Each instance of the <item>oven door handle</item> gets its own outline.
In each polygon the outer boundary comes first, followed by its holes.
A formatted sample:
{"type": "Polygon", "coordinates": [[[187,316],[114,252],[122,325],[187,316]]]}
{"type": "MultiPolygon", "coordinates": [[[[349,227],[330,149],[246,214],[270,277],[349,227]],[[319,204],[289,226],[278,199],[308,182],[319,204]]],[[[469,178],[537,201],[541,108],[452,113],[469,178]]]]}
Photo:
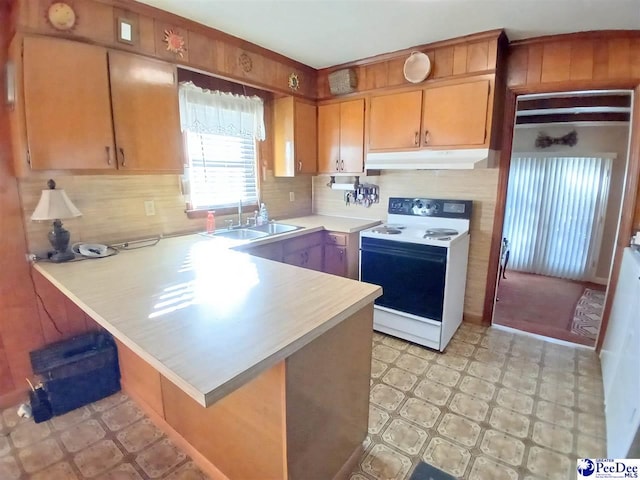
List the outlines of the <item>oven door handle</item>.
{"type": "Polygon", "coordinates": [[[424,260],[445,265],[447,261],[446,255],[441,255],[412,251],[407,251],[403,249],[393,248],[386,248],[366,247],[361,249],[362,252],[367,252],[377,254],[389,255],[419,260],[424,260]]]}

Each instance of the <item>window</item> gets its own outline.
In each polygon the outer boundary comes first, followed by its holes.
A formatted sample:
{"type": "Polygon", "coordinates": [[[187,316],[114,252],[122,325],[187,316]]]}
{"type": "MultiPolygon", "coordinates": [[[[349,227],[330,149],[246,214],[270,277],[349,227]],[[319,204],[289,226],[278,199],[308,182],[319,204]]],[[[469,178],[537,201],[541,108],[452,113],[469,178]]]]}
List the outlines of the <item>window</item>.
{"type": "Polygon", "coordinates": [[[242,200],[243,204],[258,204],[258,193],[256,167],[256,145],[253,139],[240,136],[221,135],[196,133],[187,131],[186,138],[189,167],[185,173],[188,177],[191,209],[205,209],[231,207],[238,205],[238,200],[242,200]]]}
{"type": "Polygon", "coordinates": [[[184,134],[189,165],[185,170],[186,192],[189,209],[198,210],[235,207],[240,199],[243,204],[258,204],[259,198],[257,174],[256,140],[264,139],[263,103],[260,98],[242,96],[200,89],[190,82],[180,85],[180,108],[182,129],[184,134]]]}

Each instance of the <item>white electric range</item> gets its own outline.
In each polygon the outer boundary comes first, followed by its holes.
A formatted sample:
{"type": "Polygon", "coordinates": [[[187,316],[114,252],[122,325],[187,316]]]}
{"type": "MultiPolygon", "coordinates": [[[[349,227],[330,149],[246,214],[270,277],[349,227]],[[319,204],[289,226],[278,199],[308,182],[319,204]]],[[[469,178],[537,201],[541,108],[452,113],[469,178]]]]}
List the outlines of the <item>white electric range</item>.
{"type": "Polygon", "coordinates": [[[387,223],[360,232],[360,280],[382,286],[384,294],[374,302],[374,329],[401,338],[438,350],[443,351],[462,321],[469,246],[469,230],[472,202],[467,200],[445,200],[422,198],[391,197],[389,201],[387,223]]]}

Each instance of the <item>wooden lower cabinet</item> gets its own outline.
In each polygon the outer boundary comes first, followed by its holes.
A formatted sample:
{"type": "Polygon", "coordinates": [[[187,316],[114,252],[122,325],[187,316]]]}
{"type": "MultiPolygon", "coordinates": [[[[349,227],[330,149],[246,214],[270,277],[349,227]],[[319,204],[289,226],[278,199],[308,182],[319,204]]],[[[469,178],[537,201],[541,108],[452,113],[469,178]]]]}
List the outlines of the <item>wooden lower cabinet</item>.
{"type": "Polygon", "coordinates": [[[347,251],[346,247],[333,245],[325,245],[324,254],[324,267],[323,272],[331,274],[346,277],[347,275],[347,251]]]}
{"type": "Polygon", "coordinates": [[[359,277],[359,233],[354,233],[326,232],[324,247],[324,272],[357,280],[359,277]]]}
{"type": "Polygon", "coordinates": [[[289,240],[283,241],[283,262],[287,264],[293,265],[318,271],[323,271],[323,237],[322,232],[317,232],[305,235],[289,240]]]}
{"type": "Polygon", "coordinates": [[[120,342],[118,346],[123,388],[149,413],[152,420],[191,455],[201,468],[215,479],[308,480],[347,479],[362,451],[362,442],[367,434],[373,305],[369,304],[313,341],[208,408],[203,407],[120,342]]]}

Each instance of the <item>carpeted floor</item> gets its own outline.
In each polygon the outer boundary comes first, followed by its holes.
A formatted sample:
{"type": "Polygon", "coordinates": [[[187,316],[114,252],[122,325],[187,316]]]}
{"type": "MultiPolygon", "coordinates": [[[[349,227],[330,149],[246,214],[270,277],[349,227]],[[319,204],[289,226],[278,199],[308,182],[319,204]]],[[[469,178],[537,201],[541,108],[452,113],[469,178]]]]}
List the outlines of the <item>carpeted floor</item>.
{"type": "Polygon", "coordinates": [[[572,331],[573,321],[578,303],[587,286],[593,290],[604,290],[603,286],[532,274],[510,271],[506,271],[507,278],[501,280],[498,289],[498,301],[495,306],[494,323],[524,331],[562,340],[589,346],[595,345],[596,335],[585,335],[583,331],[572,331]]]}

